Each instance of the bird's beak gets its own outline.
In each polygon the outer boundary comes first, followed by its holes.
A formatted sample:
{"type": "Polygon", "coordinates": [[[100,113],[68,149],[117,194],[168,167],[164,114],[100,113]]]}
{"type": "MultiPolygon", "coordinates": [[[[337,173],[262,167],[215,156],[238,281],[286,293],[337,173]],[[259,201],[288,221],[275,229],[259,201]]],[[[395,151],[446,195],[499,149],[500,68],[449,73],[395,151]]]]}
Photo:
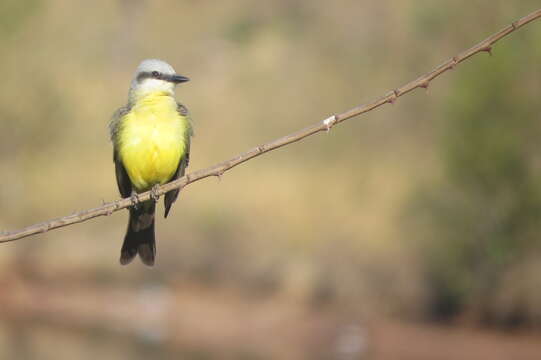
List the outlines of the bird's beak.
{"type": "Polygon", "coordinates": [[[177,84],[189,81],[190,79],[184,76],[180,75],[173,75],[170,77],[170,81],[177,84]]]}

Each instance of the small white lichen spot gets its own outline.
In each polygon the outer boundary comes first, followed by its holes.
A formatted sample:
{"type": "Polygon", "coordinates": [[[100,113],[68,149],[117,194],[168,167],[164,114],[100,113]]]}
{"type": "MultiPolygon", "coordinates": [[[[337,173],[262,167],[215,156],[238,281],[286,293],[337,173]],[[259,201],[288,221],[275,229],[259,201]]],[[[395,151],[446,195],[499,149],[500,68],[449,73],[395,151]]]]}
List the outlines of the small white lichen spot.
{"type": "Polygon", "coordinates": [[[323,121],[323,122],[326,127],[326,131],[329,131],[330,129],[334,124],[336,120],[336,115],[332,115],[323,121]]]}

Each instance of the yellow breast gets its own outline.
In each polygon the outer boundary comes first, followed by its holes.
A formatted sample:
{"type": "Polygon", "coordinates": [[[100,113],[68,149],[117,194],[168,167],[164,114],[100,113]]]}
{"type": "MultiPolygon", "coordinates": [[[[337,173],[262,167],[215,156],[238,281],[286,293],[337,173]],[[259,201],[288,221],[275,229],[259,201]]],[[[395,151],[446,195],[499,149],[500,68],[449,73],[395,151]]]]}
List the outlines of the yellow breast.
{"type": "Polygon", "coordinates": [[[177,112],[177,104],[173,98],[163,93],[151,94],[140,100],[134,105],[129,113],[125,115],[121,121],[118,144],[120,158],[136,191],[146,191],[156,184],[164,184],[172,178],[186,149],[185,136],[188,129],[188,120],[177,112]]]}

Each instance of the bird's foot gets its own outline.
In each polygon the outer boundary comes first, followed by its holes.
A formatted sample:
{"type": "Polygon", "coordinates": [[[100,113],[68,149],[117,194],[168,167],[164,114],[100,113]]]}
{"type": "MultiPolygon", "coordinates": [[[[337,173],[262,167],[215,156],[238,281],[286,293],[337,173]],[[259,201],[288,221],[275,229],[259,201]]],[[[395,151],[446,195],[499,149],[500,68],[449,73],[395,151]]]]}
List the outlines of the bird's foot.
{"type": "Polygon", "coordinates": [[[132,191],[131,195],[130,197],[133,204],[133,208],[136,210],[138,209],[138,205],[140,202],[138,195],[135,191],[132,191]]]}
{"type": "Polygon", "coordinates": [[[155,184],[151,189],[150,191],[150,195],[152,199],[156,202],[158,201],[160,196],[158,191],[160,186],[159,184],[155,184]]]}

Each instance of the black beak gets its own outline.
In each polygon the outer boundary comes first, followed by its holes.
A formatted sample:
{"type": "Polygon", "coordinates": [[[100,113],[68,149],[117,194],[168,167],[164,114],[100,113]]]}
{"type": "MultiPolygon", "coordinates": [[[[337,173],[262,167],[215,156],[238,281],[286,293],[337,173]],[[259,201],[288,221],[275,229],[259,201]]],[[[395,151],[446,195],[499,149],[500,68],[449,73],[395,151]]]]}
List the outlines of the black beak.
{"type": "Polygon", "coordinates": [[[184,76],[178,75],[172,75],[168,80],[172,82],[177,84],[189,81],[190,79],[184,76]]]}

